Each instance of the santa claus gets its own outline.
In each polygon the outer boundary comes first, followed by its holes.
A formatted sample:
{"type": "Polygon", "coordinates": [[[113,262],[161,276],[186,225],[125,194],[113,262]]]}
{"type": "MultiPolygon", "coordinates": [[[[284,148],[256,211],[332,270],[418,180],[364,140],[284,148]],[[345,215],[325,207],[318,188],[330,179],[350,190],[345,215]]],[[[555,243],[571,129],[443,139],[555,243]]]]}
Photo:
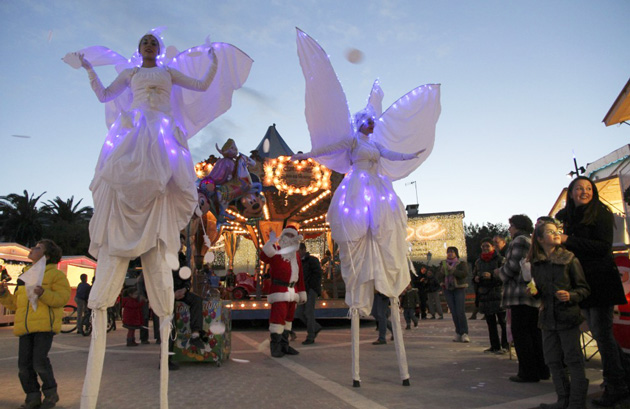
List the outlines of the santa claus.
{"type": "Polygon", "coordinates": [[[273,231],[267,243],[263,246],[260,256],[261,261],[269,265],[269,271],[271,283],[268,300],[271,305],[271,310],[269,322],[271,356],[278,358],[287,355],[296,355],[300,353],[289,345],[289,336],[292,329],[292,323],[297,303],[304,304],[307,299],[303,278],[303,272],[300,258],[297,253],[300,242],[303,238],[294,226],[287,226],[282,232],[278,241],[273,231]]]}

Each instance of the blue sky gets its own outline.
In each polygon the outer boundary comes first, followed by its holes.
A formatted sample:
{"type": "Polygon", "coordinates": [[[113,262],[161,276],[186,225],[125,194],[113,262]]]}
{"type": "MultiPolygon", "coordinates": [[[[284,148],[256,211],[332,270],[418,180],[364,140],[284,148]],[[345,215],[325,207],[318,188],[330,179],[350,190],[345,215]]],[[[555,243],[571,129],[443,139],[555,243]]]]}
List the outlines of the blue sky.
{"type": "MultiPolygon", "coordinates": [[[[416,203],[415,187],[408,182],[417,182],[420,213],[466,211],[465,223],[506,222],[511,214],[524,213],[534,218],[547,213],[563,187],[570,182],[566,175],[573,167],[572,152],[583,166],[628,143],[630,126],[605,127],[601,121],[630,76],[630,54],[628,50],[630,2],[624,0],[580,1],[327,1],[137,1],[109,0],[104,2],[0,0],[0,88],[3,94],[0,112],[0,195],[28,191],[51,201],[54,197],[83,199],[83,205],[93,205],[88,186],[106,131],[103,107],[91,91],[86,73],[63,64],[61,56],[91,45],[103,45],[130,57],[142,35],[153,27],[166,26],[165,43],[183,49],[203,43],[205,38],[234,44],[255,60],[245,88],[236,92],[231,109],[189,141],[195,162],[215,152],[214,145],[232,137],[244,153],[256,147],[272,123],[294,151],[311,149],[304,113],[304,82],[296,52],[295,27],[303,29],[326,49],[345,91],[352,113],[364,107],[373,80],[378,77],[385,93],[384,108],[419,84],[442,83],[442,110],[432,154],[417,171],[394,185],[404,204],[416,203]],[[351,47],[361,50],[365,56],[361,64],[351,64],[344,56],[351,47]]],[[[112,67],[96,68],[106,85],[116,76],[112,67]]]]}

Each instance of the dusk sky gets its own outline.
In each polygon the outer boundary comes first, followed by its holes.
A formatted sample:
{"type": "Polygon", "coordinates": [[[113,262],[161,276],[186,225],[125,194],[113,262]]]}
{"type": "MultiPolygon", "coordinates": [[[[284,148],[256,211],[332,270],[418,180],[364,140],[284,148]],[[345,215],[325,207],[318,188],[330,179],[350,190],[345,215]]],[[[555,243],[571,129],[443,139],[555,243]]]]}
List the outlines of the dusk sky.
{"type": "MultiPolygon", "coordinates": [[[[129,58],[142,35],[154,27],[165,26],[164,42],[181,50],[204,43],[206,37],[235,45],[255,60],[246,86],[235,93],[232,108],[189,141],[195,163],[217,152],[214,147],[233,137],[241,152],[248,153],[257,146],[273,123],[292,150],[310,151],[310,140],[304,116],[304,81],[297,56],[295,26],[309,34],[327,51],[348,99],[351,113],[364,108],[373,81],[378,77],[385,93],[384,108],[413,88],[426,83],[441,83],[442,107],[432,154],[412,175],[394,185],[405,205],[416,203],[416,189],[421,213],[465,211],[464,223],[506,223],[511,214],[524,213],[533,219],[548,213],[562,189],[570,182],[566,174],[573,169],[573,151],[580,166],[594,161],[629,142],[630,127],[625,125],[606,127],[601,121],[630,76],[630,53],[628,49],[630,5],[628,0],[574,1],[331,1],[325,0],[225,1],[50,1],[0,0],[1,73],[0,148],[0,196],[27,190],[46,201],[57,197],[83,199],[82,205],[93,205],[89,186],[106,130],[103,105],[94,97],[85,70],[75,70],[60,60],[66,53],[94,45],[104,45],[129,58]],[[360,49],[364,59],[352,64],[346,56],[350,49],[360,49]]],[[[113,67],[97,67],[97,72],[106,86],[116,77],[113,67]]]]}

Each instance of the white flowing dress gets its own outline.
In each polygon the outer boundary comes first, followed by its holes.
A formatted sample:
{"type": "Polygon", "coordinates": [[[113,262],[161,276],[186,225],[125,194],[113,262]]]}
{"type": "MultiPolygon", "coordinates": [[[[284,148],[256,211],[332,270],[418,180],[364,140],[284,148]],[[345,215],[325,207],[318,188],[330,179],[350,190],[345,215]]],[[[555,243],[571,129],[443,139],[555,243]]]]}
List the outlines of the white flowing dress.
{"type": "Polygon", "coordinates": [[[134,258],[146,253],[160,241],[173,253],[179,248],[179,233],[187,224],[197,204],[194,169],[185,134],[171,114],[171,88],[176,85],[193,90],[204,91],[212,80],[214,72],[209,71],[204,79],[198,80],[185,76],[176,70],[162,67],[140,68],[124,70],[109,88],[104,89],[98,80],[91,80],[93,89],[102,102],[113,99],[128,86],[133,96],[131,110],[121,114],[109,130],[96,167],[95,175],[90,187],[94,198],[94,215],[90,224],[91,254],[97,257],[101,246],[108,245],[109,253],[114,256],[134,258]]]}
{"type": "Polygon", "coordinates": [[[407,285],[410,278],[407,260],[408,247],[406,240],[407,217],[403,203],[396,194],[389,178],[378,173],[380,157],[393,161],[412,160],[416,155],[399,153],[388,150],[361,133],[357,133],[354,138],[345,140],[323,151],[310,152],[309,156],[329,155],[344,150],[350,151],[351,168],[335,192],[328,210],[327,219],[330,225],[332,238],[340,245],[341,270],[346,287],[346,303],[358,309],[361,315],[366,316],[370,314],[374,289],[390,297],[397,297],[407,285]]]}

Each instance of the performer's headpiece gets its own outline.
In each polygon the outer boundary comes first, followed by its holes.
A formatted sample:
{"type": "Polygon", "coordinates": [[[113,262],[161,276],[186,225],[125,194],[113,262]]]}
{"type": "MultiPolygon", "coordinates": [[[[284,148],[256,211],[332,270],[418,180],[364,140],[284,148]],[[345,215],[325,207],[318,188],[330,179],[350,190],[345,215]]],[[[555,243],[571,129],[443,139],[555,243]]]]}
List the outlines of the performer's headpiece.
{"type": "MultiPolygon", "coordinates": [[[[165,27],[157,27],[150,30],[141,37],[140,42],[145,35],[150,35],[156,38],[159,44],[159,54],[156,58],[156,64],[159,66],[163,65],[166,57],[166,49],[163,38],[161,32],[167,28],[165,27]]],[[[142,58],[139,52],[140,43],[137,50],[136,50],[131,58],[131,61],[136,61],[134,60],[142,61],[142,58]]]]}
{"type": "Polygon", "coordinates": [[[375,121],[376,119],[374,109],[368,105],[368,106],[354,115],[354,122],[355,130],[358,131],[360,130],[361,126],[365,125],[370,118],[375,121]]]}

